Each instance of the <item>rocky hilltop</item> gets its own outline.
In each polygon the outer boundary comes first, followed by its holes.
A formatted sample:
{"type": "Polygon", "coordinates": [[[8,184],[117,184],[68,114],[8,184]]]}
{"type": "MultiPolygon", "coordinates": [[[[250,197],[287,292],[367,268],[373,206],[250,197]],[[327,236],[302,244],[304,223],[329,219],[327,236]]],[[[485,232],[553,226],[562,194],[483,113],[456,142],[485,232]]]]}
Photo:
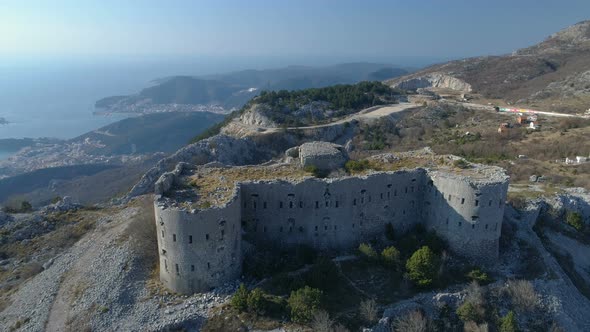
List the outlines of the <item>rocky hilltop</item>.
{"type": "Polygon", "coordinates": [[[507,102],[537,106],[553,110],[576,112],[585,111],[590,103],[590,27],[590,21],[583,21],[554,34],[541,43],[518,50],[509,55],[497,56],[485,56],[458,60],[432,66],[412,74],[386,81],[390,86],[410,89],[423,88],[447,88],[481,95],[482,97],[503,100],[507,102]]]}

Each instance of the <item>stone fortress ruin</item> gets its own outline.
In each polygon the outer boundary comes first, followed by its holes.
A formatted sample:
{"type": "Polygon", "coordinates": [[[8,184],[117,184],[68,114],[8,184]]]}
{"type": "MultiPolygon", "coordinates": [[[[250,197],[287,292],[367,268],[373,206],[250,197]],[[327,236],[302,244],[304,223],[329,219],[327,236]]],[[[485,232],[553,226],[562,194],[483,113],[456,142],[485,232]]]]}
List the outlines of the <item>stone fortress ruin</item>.
{"type": "Polygon", "coordinates": [[[497,259],[500,233],[508,185],[508,177],[502,168],[472,164],[458,169],[453,163],[459,158],[452,156],[437,156],[427,151],[377,155],[368,159],[372,168],[348,176],[341,170],[333,172],[344,175],[321,179],[313,176],[301,165],[334,168],[341,167],[347,159],[345,150],[340,146],[324,142],[311,142],[288,150],[283,162],[254,166],[229,167],[217,163],[196,167],[184,163],[178,164],[174,171],[163,174],[156,184],[155,212],[160,263],[160,278],[164,285],[173,291],[186,294],[207,290],[239,278],[242,272],[243,242],[281,246],[307,245],[319,250],[343,251],[355,248],[362,242],[381,238],[388,223],[398,232],[403,233],[419,223],[434,231],[447,241],[451,250],[478,263],[492,263],[497,259]]]}

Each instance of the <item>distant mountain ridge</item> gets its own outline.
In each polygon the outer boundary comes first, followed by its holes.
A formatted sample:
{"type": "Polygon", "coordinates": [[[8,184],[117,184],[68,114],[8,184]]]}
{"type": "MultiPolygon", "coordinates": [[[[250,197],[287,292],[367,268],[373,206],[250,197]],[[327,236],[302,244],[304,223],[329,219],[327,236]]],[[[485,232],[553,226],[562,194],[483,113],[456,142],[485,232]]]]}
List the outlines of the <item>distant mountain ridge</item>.
{"type": "Polygon", "coordinates": [[[155,80],[156,85],[144,89],[136,95],[106,97],[96,102],[95,107],[112,111],[123,110],[138,110],[156,105],[176,104],[191,105],[218,105],[226,109],[239,108],[262,90],[276,91],[281,90],[295,90],[324,87],[339,84],[350,84],[367,80],[372,81],[394,76],[408,74],[407,70],[384,64],[366,63],[346,63],[337,65],[322,67],[292,66],[282,68],[261,70],[246,70],[200,77],[184,76],[174,76],[155,80]]]}
{"type": "Polygon", "coordinates": [[[499,56],[484,56],[452,61],[431,66],[412,74],[387,80],[392,87],[425,85],[420,87],[436,87],[456,89],[479,94],[486,98],[501,99],[513,103],[536,105],[554,110],[569,111],[582,111],[590,107],[590,21],[583,21],[560,31],[550,36],[544,41],[532,46],[518,50],[509,55],[499,56]]]}

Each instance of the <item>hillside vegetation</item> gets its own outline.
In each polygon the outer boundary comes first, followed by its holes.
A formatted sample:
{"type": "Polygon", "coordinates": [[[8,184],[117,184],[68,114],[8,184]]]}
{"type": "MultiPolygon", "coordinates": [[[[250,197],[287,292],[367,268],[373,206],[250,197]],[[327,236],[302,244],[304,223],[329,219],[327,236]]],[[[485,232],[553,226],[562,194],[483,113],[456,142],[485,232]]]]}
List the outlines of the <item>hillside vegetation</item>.
{"type": "Polygon", "coordinates": [[[279,91],[261,92],[260,96],[253,99],[252,103],[261,104],[267,106],[262,113],[279,125],[290,126],[296,126],[318,124],[329,118],[345,116],[371,106],[395,103],[395,96],[398,92],[379,82],[361,82],[354,85],[338,85],[322,88],[318,88],[290,91],[283,90],[279,91]]]}

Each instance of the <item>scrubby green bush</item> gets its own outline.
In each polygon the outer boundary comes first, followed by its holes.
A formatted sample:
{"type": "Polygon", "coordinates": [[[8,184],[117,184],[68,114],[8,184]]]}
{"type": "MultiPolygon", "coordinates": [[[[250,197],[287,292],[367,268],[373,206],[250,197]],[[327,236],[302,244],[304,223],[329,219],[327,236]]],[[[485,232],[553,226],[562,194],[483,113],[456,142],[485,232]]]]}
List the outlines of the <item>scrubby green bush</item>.
{"type": "Polygon", "coordinates": [[[424,246],[412,254],[412,256],[406,261],[406,268],[408,273],[409,279],[421,287],[425,287],[429,286],[433,283],[438,271],[440,264],[440,259],[429,247],[424,246]]]}
{"type": "Polygon", "coordinates": [[[304,168],[304,169],[306,172],[311,173],[314,177],[319,178],[324,178],[328,176],[329,172],[328,170],[318,168],[318,167],[313,165],[309,165],[304,168]]]}
{"type": "Polygon", "coordinates": [[[469,163],[467,162],[463,159],[459,159],[455,161],[454,160],[453,165],[456,167],[461,169],[465,169],[469,167],[469,163]]]}
{"type": "Polygon", "coordinates": [[[440,237],[439,237],[437,233],[433,231],[431,231],[427,233],[425,237],[424,244],[429,247],[432,251],[438,254],[439,254],[448,247],[445,241],[440,237]]]}
{"type": "Polygon", "coordinates": [[[368,160],[364,159],[362,160],[350,160],[345,163],[345,169],[350,173],[360,172],[362,171],[370,168],[370,163],[368,160]]]}
{"type": "Polygon", "coordinates": [[[361,243],[359,246],[359,251],[362,257],[363,257],[368,260],[373,261],[377,260],[378,256],[377,252],[373,249],[371,245],[366,243],[361,243]]]}
{"type": "Polygon", "coordinates": [[[482,322],[484,319],[484,314],[483,310],[475,305],[470,301],[466,301],[458,307],[456,312],[458,317],[465,323],[471,321],[478,323],[482,322]]]}
{"type": "Polygon", "coordinates": [[[500,319],[500,324],[499,331],[502,332],[517,332],[518,330],[518,324],[515,315],[513,311],[509,311],[508,314],[500,319]]]}
{"type": "Polygon", "coordinates": [[[33,207],[32,207],[31,203],[25,200],[21,202],[21,209],[20,207],[21,212],[28,212],[32,211],[33,207]]]}
{"type": "Polygon", "coordinates": [[[480,268],[476,268],[469,271],[466,275],[467,277],[473,281],[476,281],[482,284],[490,282],[490,278],[487,273],[483,272],[480,268]]]}
{"type": "Polygon", "coordinates": [[[584,229],[584,222],[583,222],[581,214],[580,214],[576,212],[568,211],[566,215],[566,223],[568,224],[581,233],[584,229]]]}
{"type": "Polygon", "coordinates": [[[398,267],[400,263],[401,255],[399,251],[394,246],[390,246],[382,250],[381,257],[381,258],[384,264],[390,267],[398,268],[396,267],[398,267]]]}
{"type": "Polygon", "coordinates": [[[291,314],[291,320],[295,322],[302,323],[308,322],[312,319],[315,312],[320,309],[320,307],[322,292],[318,289],[306,286],[304,287],[292,292],[288,300],[288,304],[291,314]]]}
{"type": "Polygon", "coordinates": [[[248,295],[247,300],[247,307],[248,311],[256,313],[260,313],[264,311],[264,292],[259,288],[255,288],[255,289],[251,291],[248,295]]]}
{"type": "Polygon", "coordinates": [[[241,283],[238,289],[234,294],[231,299],[231,306],[240,311],[245,311],[248,307],[248,302],[249,292],[245,285],[241,283]]]}

